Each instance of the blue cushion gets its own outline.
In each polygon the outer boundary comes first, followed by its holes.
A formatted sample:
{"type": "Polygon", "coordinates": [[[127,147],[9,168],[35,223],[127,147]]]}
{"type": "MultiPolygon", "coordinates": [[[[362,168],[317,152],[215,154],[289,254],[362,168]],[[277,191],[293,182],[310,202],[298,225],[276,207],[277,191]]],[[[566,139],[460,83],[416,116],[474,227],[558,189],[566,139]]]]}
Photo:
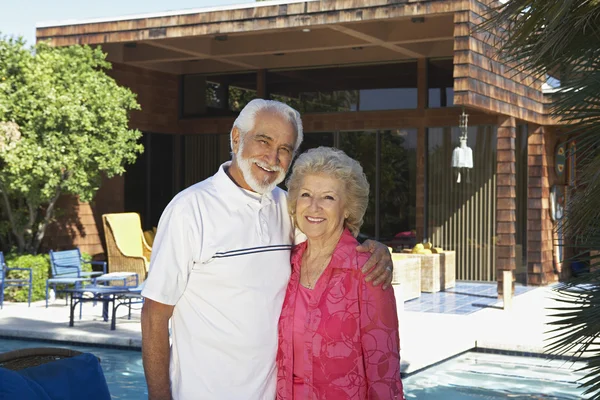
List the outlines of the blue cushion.
{"type": "Polygon", "coordinates": [[[50,399],[71,400],[91,399],[106,400],[111,399],[106,381],[98,359],[92,353],[84,353],[77,356],[58,360],[34,367],[24,369],[18,372],[22,375],[34,381],[44,389],[50,399]]]}
{"type": "Polygon", "coordinates": [[[3,368],[0,368],[0,400],[51,400],[41,386],[34,381],[14,371],[3,368]]]}

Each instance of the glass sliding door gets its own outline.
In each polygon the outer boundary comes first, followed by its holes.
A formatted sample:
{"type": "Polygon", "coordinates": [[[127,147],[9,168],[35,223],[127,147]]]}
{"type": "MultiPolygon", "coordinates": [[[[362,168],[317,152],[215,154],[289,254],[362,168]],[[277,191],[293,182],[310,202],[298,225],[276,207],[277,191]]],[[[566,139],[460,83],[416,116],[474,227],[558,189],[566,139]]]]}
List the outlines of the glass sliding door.
{"type": "Polygon", "coordinates": [[[427,236],[434,246],[456,251],[456,278],[461,280],[484,281],[494,281],[496,277],[495,264],[496,198],[496,128],[492,126],[474,126],[469,128],[467,144],[472,157],[472,168],[462,167],[470,163],[459,163],[458,159],[469,152],[455,151],[459,146],[459,128],[442,127],[427,129],[427,236]]]}
{"type": "Polygon", "coordinates": [[[337,147],[344,151],[347,155],[353,158],[359,162],[363,168],[365,174],[370,185],[369,202],[367,210],[364,217],[364,221],[360,231],[360,235],[361,239],[377,237],[376,226],[376,191],[377,185],[376,181],[377,173],[377,132],[371,131],[359,131],[355,132],[339,132],[337,147]]]}
{"type": "Polygon", "coordinates": [[[128,166],[124,178],[124,211],[140,213],[143,229],[149,229],[157,225],[160,217],[164,209],[179,189],[177,184],[176,169],[178,161],[175,152],[180,137],[176,135],[149,133],[144,133],[140,141],[144,146],[144,152],[137,158],[135,163],[128,166]]]}
{"type": "Polygon", "coordinates": [[[336,146],[361,163],[370,185],[369,204],[360,233],[360,239],[374,238],[393,247],[398,247],[414,238],[416,225],[416,129],[394,129],[391,130],[339,132],[337,137],[336,146]]]}
{"type": "Polygon", "coordinates": [[[226,161],[231,159],[230,150],[230,138],[229,134],[205,134],[201,135],[185,135],[184,139],[183,160],[184,187],[188,187],[213,175],[217,172],[220,165],[226,161]]]}
{"type": "Polygon", "coordinates": [[[298,155],[310,149],[315,148],[322,146],[330,147],[334,147],[335,136],[335,132],[312,132],[306,133],[305,131],[303,141],[298,151],[298,155]]]}

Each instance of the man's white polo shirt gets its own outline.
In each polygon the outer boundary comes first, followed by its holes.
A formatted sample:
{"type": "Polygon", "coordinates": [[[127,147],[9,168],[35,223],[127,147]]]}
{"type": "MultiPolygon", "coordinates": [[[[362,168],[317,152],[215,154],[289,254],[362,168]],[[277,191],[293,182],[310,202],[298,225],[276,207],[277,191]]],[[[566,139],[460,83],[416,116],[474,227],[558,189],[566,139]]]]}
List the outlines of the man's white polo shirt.
{"type": "Polygon", "coordinates": [[[261,196],[239,188],[225,173],[228,163],[224,163],[214,176],[179,193],[166,208],[160,220],[154,244],[149,274],[142,295],[155,301],[175,306],[172,321],[172,342],[170,372],[173,398],[177,400],[188,399],[274,399],[276,382],[275,360],[278,342],[277,326],[290,273],[290,252],[293,239],[293,228],[287,209],[287,194],[279,188],[268,194],[261,196]]]}

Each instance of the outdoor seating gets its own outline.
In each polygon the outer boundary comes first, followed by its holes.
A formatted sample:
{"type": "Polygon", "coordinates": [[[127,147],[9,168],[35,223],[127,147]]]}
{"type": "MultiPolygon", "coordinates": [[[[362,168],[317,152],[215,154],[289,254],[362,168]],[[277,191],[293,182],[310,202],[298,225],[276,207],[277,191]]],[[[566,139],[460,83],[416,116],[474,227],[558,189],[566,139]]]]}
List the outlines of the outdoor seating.
{"type": "Polygon", "coordinates": [[[74,287],[79,287],[86,282],[90,282],[96,277],[106,273],[106,262],[102,261],[90,261],[84,260],[81,256],[80,250],[77,248],[72,250],[58,251],[50,251],[51,277],[46,282],[46,307],[48,307],[49,289],[51,285],[55,293],[59,292],[63,292],[65,287],[73,286],[74,287]],[[102,265],[102,272],[86,272],[82,270],[82,264],[102,265]],[[58,286],[63,287],[60,291],[58,286]]]}
{"type": "Polygon", "coordinates": [[[116,330],[116,312],[121,305],[125,305],[129,308],[128,319],[131,319],[131,305],[143,303],[143,298],[141,294],[144,285],[143,283],[135,287],[115,286],[105,286],[91,285],[83,287],[70,288],[64,290],[70,300],[70,312],[69,327],[74,326],[74,312],[76,305],[80,305],[84,302],[103,302],[103,320],[108,321],[108,315],[109,305],[112,305],[111,325],[110,330],[116,330]],[[87,298],[86,295],[92,295],[87,298]]]}
{"type": "Polygon", "coordinates": [[[31,306],[32,286],[32,268],[22,268],[14,267],[10,268],[6,265],[4,255],[0,250],[0,309],[2,309],[4,300],[4,292],[5,288],[10,287],[28,287],[28,305],[31,306]],[[28,278],[10,278],[8,274],[12,271],[23,271],[28,272],[28,278]]]}
{"type": "Polygon", "coordinates": [[[103,400],[107,400],[111,398],[106,380],[100,364],[100,359],[91,353],[84,353],[63,348],[33,348],[12,351],[0,354],[0,398],[13,399],[73,400],[86,398],[103,400]]]}
{"type": "Polygon", "coordinates": [[[0,367],[15,371],[21,370],[25,368],[33,367],[61,359],[76,356],[83,353],[79,351],[63,348],[53,348],[44,347],[42,348],[32,348],[15,350],[4,353],[0,353],[0,367]]]}
{"type": "Polygon", "coordinates": [[[151,248],[147,243],[143,233],[139,214],[135,213],[116,213],[102,215],[107,249],[109,270],[111,272],[133,272],[138,274],[140,283],[144,281],[148,270],[151,253],[151,248]]]}

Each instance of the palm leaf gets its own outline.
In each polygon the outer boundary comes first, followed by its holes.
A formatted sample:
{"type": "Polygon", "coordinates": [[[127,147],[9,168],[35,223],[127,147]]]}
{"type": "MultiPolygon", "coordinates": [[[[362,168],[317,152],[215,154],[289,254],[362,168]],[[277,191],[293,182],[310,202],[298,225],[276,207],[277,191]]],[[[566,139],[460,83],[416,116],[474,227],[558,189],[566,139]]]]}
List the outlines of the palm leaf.
{"type": "MultiPolygon", "coordinates": [[[[561,140],[576,142],[575,156],[578,164],[577,184],[569,199],[564,218],[559,225],[570,240],[569,245],[576,259],[600,270],[600,257],[590,250],[600,251],[600,0],[511,0],[496,7],[486,16],[488,20],[476,28],[480,32],[487,33],[488,37],[499,50],[498,57],[517,72],[523,70],[541,79],[551,76],[560,79],[561,89],[553,95],[549,108],[550,115],[566,126],[561,140]]],[[[600,272],[593,272],[558,286],[554,292],[559,306],[550,310],[554,319],[550,324],[551,337],[547,348],[548,352],[558,355],[570,355],[585,362],[583,370],[587,373],[582,384],[592,399],[600,399],[600,306],[600,272]]]]}

